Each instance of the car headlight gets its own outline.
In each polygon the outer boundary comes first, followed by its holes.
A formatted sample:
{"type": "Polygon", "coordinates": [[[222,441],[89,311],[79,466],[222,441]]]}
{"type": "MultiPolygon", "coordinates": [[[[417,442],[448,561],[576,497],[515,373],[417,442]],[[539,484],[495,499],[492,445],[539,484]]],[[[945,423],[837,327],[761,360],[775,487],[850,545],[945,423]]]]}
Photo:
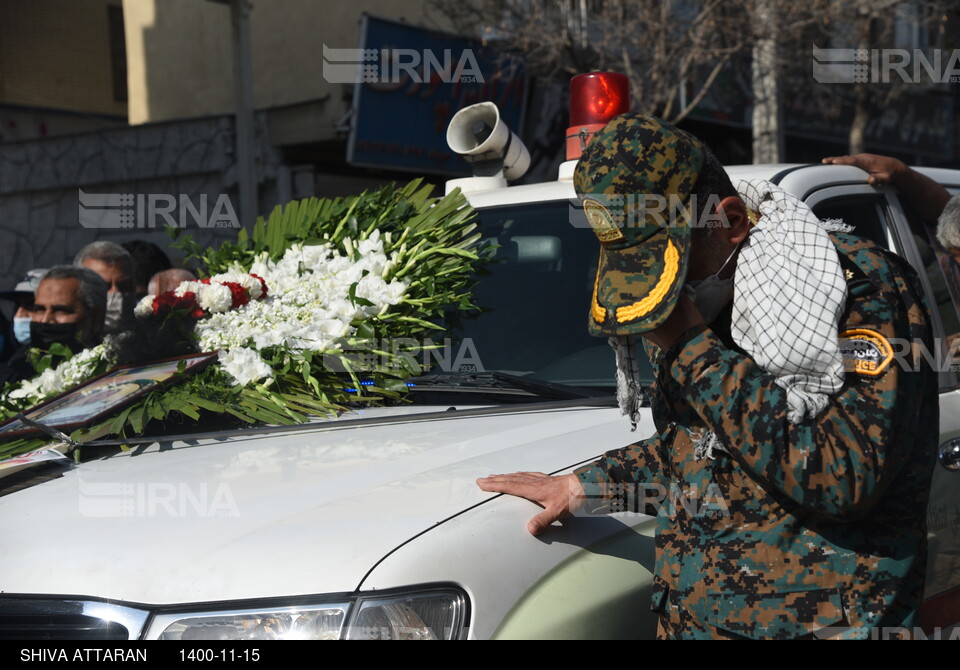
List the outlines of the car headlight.
{"type": "Polygon", "coordinates": [[[439,639],[458,639],[464,631],[467,612],[467,598],[461,590],[450,587],[431,587],[419,589],[372,594],[340,599],[336,602],[319,602],[290,606],[234,607],[230,609],[186,612],[167,612],[154,615],[148,627],[146,639],[177,640],[343,639],[405,639],[416,640],[439,639]]]}
{"type": "Polygon", "coordinates": [[[463,630],[465,619],[465,595],[453,590],[400,594],[392,596],[361,597],[356,601],[356,613],[345,628],[344,639],[391,639],[414,640],[458,639],[463,630]]]}

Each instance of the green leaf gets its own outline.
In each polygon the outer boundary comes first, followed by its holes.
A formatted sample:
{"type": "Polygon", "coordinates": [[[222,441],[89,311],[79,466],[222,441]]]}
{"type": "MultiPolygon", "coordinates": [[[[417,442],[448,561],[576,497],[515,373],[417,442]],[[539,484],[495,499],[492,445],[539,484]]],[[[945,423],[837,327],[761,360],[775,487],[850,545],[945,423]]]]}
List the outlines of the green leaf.
{"type": "Polygon", "coordinates": [[[142,434],[144,425],[147,420],[147,408],[144,403],[143,405],[138,405],[129,415],[128,419],[130,426],[134,433],[138,435],[142,434]]]}
{"type": "Polygon", "coordinates": [[[136,405],[132,405],[124,410],[115,418],[110,426],[110,434],[120,434],[130,414],[136,407],[136,405]]]}

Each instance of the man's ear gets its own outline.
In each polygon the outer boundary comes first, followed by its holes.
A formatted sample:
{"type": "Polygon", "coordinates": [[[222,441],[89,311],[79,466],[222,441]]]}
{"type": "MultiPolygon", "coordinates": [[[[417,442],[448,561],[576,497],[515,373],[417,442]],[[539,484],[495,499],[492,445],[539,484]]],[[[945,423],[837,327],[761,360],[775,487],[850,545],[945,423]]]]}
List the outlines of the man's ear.
{"type": "Polygon", "coordinates": [[[727,196],[717,206],[717,212],[722,221],[726,224],[718,229],[718,233],[724,237],[731,245],[739,244],[748,236],[751,226],[745,205],[739,197],[727,196]]]}

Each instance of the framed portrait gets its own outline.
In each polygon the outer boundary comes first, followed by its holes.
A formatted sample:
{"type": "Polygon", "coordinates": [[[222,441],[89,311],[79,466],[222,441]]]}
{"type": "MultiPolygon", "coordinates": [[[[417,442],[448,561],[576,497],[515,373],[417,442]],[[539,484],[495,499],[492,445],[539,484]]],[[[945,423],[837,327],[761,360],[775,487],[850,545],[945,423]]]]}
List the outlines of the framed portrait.
{"type": "MultiPolygon", "coordinates": [[[[118,367],[52,398],[22,413],[29,419],[66,433],[92,424],[113,414],[162,385],[176,383],[197,372],[216,360],[218,352],[212,352],[167,359],[142,365],[131,365],[118,367]]],[[[0,441],[39,434],[44,434],[39,429],[29,426],[16,417],[0,424],[0,441]]]]}

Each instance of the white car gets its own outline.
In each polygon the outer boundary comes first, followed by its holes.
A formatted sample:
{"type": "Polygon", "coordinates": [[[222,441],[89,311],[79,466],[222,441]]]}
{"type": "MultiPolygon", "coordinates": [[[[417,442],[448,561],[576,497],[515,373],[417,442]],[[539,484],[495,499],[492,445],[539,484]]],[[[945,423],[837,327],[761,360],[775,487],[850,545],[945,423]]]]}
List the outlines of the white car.
{"type": "MultiPolygon", "coordinates": [[[[147,439],[135,449],[59,470],[44,481],[13,491],[0,480],[0,636],[76,639],[451,638],[649,638],[657,625],[649,607],[653,546],[653,518],[635,514],[576,516],[534,538],[524,526],[539,509],[524,500],[481,492],[473,481],[486,474],[527,470],[561,474],[654,432],[648,410],[633,433],[612,400],[614,364],[607,343],[587,336],[585,324],[598,244],[577,207],[568,163],[556,182],[511,187],[477,184],[469,196],[488,240],[497,242],[497,259],[475,293],[485,313],[456,332],[474,344],[476,356],[462,356],[454,373],[416,380],[410,406],[368,409],[299,427],[267,427],[208,434],[198,432],[147,439]]],[[[853,167],[785,165],[729,167],[732,177],[766,177],[801,197],[822,217],[838,217],[907,257],[920,271],[933,305],[938,337],[957,324],[957,305],[930,247],[928,232],[910,218],[896,192],[867,185],[865,173],[853,167]]],[[[937,465],[930,511],[929,626],[943,627],[960,619],[960,474],[937,465]]],[[[960,396],[954,371],[941,374],[941,443],[960,439],[960,396]]],[[[953,191],[960,190],[960,171],[924,170],[953,191]]]]}

